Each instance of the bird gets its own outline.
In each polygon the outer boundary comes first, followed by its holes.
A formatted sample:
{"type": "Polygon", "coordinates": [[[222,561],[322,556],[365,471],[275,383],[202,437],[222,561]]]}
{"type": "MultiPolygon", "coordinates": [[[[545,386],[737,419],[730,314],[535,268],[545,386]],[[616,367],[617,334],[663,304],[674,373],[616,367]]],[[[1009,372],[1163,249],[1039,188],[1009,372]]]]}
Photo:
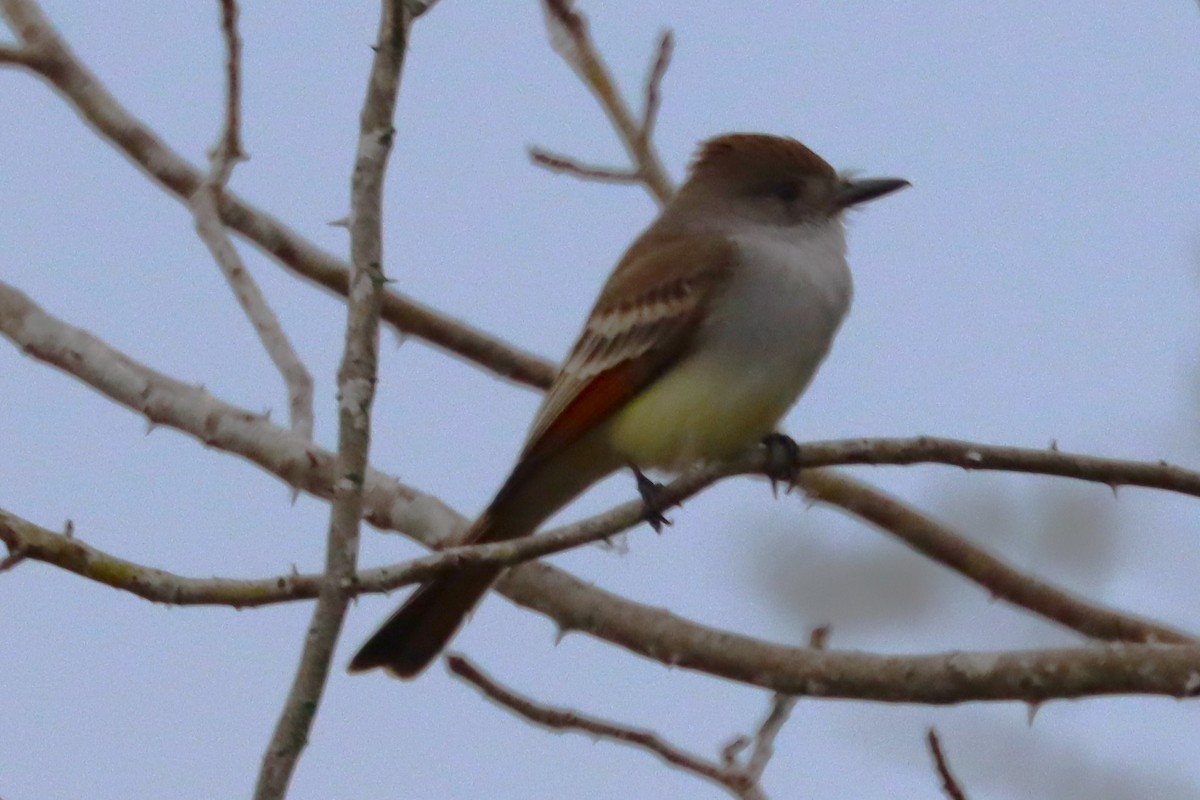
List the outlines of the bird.
{"type": "MultiPolygon", "coordinates": [[[[756,133],[730,133],[702,141],[680,188],[627,250],[610,275],[535,416],[516,464],[490,503],[456,544],[505,541],[533,534],[542,523],[600,479],[628,467],[634,471],[652,525],[664,521],[645,470],[681,471],[695,464],[724,460],[776,435],[776,426],[810,383],[850,307],[853,285],[846,257],[845,211],[911,185],[901,178],[861,178],[841,173],[795,138],[756,133]]],[[[358,650],[347,667],[351,674],[381,668],[401,679],[413,679],[435,660],[504,569],[476,563],[435,577],[421,585],[358,650]]]]}

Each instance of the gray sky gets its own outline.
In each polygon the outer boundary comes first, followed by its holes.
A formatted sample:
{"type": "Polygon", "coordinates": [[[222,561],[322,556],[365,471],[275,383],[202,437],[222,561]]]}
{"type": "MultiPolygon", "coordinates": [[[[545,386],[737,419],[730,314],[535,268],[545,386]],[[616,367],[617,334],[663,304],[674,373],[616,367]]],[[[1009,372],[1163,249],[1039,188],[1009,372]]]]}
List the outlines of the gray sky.
{"type": "MultiPolygon", "coordinates": [[[[838,167],[910,178],[914,188],[868,207],[849,221],[856,304],[824,370],[786,423],[797,439],[925,433],[1142,459],[1200,463],[1200,192],[1200,18],[1194,3],[584,3],[595,36],[623,86],[637,94],[659,29],[676,30],[676,56],[665,83],[657,146],[678,179],[698,139],[737,129],[796,135],[838,167]]],[[[387,270],[404,293],[553,359],[563,355],[606,272],[655,209],[641,190],[575,182],[531,168],[524,148],[537,143],[594,162],[622,163],[622,152],[590,96],[547,46],[538,4],[445,0],[417,26],[405,72],[387,200],[387,270]]],[[[31,562],[0,577],[0,798],[246,797],[294,669],[309,611],[307,604],[252,611],[164,608],[31,562]]],[[[182,208],[93,135],[41,82],[8,68],[0,74],[0,279],[143,362],[251,409],[286,410],[279,381],[182,208]]],[[[832,623],[834,646],[892,652],[1066,644],[1074,638],[1005,608],[870,530],[746,480],[724,484],[681,510],[663,537],[635,530],[625,556],[591,547],[554,560],[598,585],[706,622],[782,641],[803,641],[812,624],[832,623]]],[[[0,348],[0,506],[53,529],[71,519],[80,538],[113,554],[187,575],[259,576],[320,569],[327,510],[249,465],[165,429],[145,435],[145,421],[4,344],[0,348]]],[[[959,775],[977,798],[1195,796],[1200,778],[1195,709],[1169,700],[1124,699],[1050,704],[1030,727],[1018,704],[932,710],[804,700],[781,738],[765,784],[772,797],[939,796],[922,737],[936,723],[959,775]]],[[[435,668],[415,684],[344,675],[339,668],[397,598],[371,597],[357,603],[291,797],[720,797],[721,793],[634,750],[533,730],[435,668]]],[[[981,475],[931,468],[861,470],[859,474],[941,516],[1019,565],[1113,605],[1197,630],[1195,503],[1159,494],[981,475]]],[[[375,5],[260,2],[244,7],[246,162],[231,186],[332,252],[347,253],[345,232],[326,223],[344,215],[375,5]]],[[[763,693],[642,661],[576,635],[556,645],[551,624],[494,597],[454,644],[502,680],[542,700],[644,726],[707,756],[758,723],[768,703],[763,693]]],[[[385,337],[372,463],[470,514],[481,508],[508,469],[538,398],[412,341],[400,345],[385,337]]],[[[45,2],[53,21],[115,96],[197,164],[218,132],[222,87],[215,3],[45,2]]],[[[342,342],[343,306],[245,248],[243,253],[318,381],[317,438],[334,440],[333,377],[342,342]]],[[[419,553],[415,545],[367,530],[361,559],[368,567],[419,553]]],[[[621,475],[568,511],[571,517],[632,497],[632,481],[621,475]]]]}

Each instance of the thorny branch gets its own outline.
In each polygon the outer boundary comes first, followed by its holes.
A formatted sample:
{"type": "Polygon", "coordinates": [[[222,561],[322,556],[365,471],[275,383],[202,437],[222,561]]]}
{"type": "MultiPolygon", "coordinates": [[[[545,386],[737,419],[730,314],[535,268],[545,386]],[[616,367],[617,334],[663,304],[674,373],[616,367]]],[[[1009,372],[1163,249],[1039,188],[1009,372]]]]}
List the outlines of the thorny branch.
{"type": "MultiPolygon", "coordinates": [[[[147,176],[179,200],[187,203],[204,181],[206,175],[167,146],[156,134],[124,108],[79,60],[33,0],[0,0],[0,11],[22,45],[11,49],[12,63],[29,69],[55,88],[92,129],[141,168],[147,176]]],[[[554,369],[537,357],[389,289],[383,295],[382,318],[402,333],[416,337],[500,376],[519,383],[540,386],[549,385],[554,369]]],[[[219,197],[220,220],[298,276],[344,297],[348,291],[348,264],[315,245],[267,213],[227,191],[219,197]]],[[[434,3],[411,1],[414,14],[434,3]]]]}
{"type": "Polygon", "coordinates": [[[306,439],[312,439],[314,421],[313,404],[313,380],[251,274],[246,268],[221,219],[219,209],[225,189],[236,163],[246,158],[241,144],[240,125],[241,88],[241,43],[237,28],[238,9],[234,0],[221,0],[222,32],[226,42],[226,97],[224,123],[219,138],[210,152],[210,171],[189,200],[198,234],[209,249],[247,317],[254,327],[265,349],[284,380],[289,402],[289,417],[293,432],[306,439]]]}
{"type": "MultiPolygon", "coordinates": [[[[1093,638],[1112,641],[1175,643],[1193,642],[1190,635],[1090,602],[1024,574],[928,518],[878,492],[860,495],[854,491],[859,485],[847,476],[831,482],[826,471],[801,471],[797,476],[813,499],[835,501],[841,506],[854,504],[857,515],[985,588],[990,594],[1093,638]]],[[[0,525],[0,538],[25,550],[29,556],[156,601],[185,604],[218,603],[241,607],[309,598],[311,585],[297,576],[241,581],[184,579],[81,548],[87,547],[76,538],[62,541],[60,536],[23,521],[7,534],[0,525]]],[[[389,590],[465,564],[486,561],[510,566],[607,538],[638,525],[644,519],[641,503],[632,502],[565,527],[510,542],[452,548],[436,555],[359,575],[360,592],[389,590]]],[[[762,475],[768,467],[769,454],[754,450],[738,461],[689,472],[662,489],[664,501],[677,505],[720,479],[736,475],[762,475]]]]}
{"type": "MultiPolygon", "coordinates": [[[[758,784],[769,753],[762,757],[762,764],[742,767],[733,757],[717,762],[690,753],[670,743],[657,733],[605,720],[573,710],[548,706],[525,697],[496,681],[462,655],[452,653],[446,657],[447,667],[452,674],[478,689],[488,699],[534,724],[555,732],[578,732],[596,738],[633,746],[650,752],[669,764],[716,784],[740,800],[761,800],[765,798],[758,784]]],[[[777,706],[768,720],[760,729],[756,739],[773,738],[779,727],[774,726],[768,731],[767,726],[774,717],[786,717],[786,712],[776,714],[777,706]]]]}
{"type": "MultiPolygon", "coordinates": [[[[157,424],[166,424],[197,437],[209,445],[245,457],[293,485],[321,497],[331,497],[334,478],[332,454],[297,439],[261,417],[223,403],[201,390],[161,375],[116,352],[87,332],[67,326],[38,308],[22,294],[0,283],[0,330],[29,355],[61,368],[157,424]]],[[[583,631],[668,663],[687,657],[693,668],[727,675],[752,673],[749,660],[734,670],[724,661],[728,655],[761,651],[736,649],[765,644],[739,637],[730,642],[712,638],[716,631],[605,592],[545,565],[530,564],[513,571],[498,587],[514,601],[554,618],[564,629],[583,631]],[[648,632],[663,632],[663,640],[648,632]]],[[[402,530],[430,544],[449,541],[466,525],[464,519],[437,501],[374,471],[368,473],[366,517],[374,524],[387,529],[402,530]]],[[[1163,485],[1184,488],[1200,477],[1174,467],[1114,462],[1111,481],[1143,479],[1144,485],[1156,485],[1149,479],[1156,470],[1163,485]]],[[[835,443],[816,443],[801,448],[801,462],[834,463],[841,457],[857,457],[871,448],[864,439],[843,450],[835,443]]],[[[596,525],[595,532],[614,531],[636,524],[641,509],[634,503],[609,513],[609,520],[580,523],[596,525]]],[[[684,476],[666,491],[673,502],[708,484],[713,475],[700,472],[684,476]]],[[[1135,641],[1163,640],[1160,625],[1109,626],[1112,630],[1126,629],[1135,641]]],[[[989,464],[988,447],[958,442],[964,453],[984,455],[964,459],[970,465],[989,464]]],[[[994,468],[1017,468],[1020,453],[1004,448],[994,468]]],[[[1057,470],[1070,463],[1071,455],[1054,451],[1051,466],[1057,470]]],[[[952,442],[934,441],[937,451],[925,455],[953,455],[952,442]]],[[[749,453],[744,463],[725,466],[730,473],[765,455],[749,453]]],[[[906,441],[919,452],[930,443],[923,440],[884,440],[906,441]]],[[[1041,451],[1028,451],[1030,460],[1042,459],[1041,451]]],[[[1057,616],[1088,619],[1075,613],[1057,616]]],[[[1029,609],[1044,615],[1048,612],[1037,607],[1029,609]]],[[[64,558],[59,565],[75,563],[64,558]]],[[[1087,471],[1091,479],[1102,477],[1087,471]]]]}
{"type": "Polygon", "coordinates": [[[338,373],[338,445],[334,491],[327,538],[325,572],[305,639],[297,673],[264,757],[255,794],[256,800],[283,798],[307,740],[330,673],[331,661],[354,590],[371,432],[371,412],[377,381],[379,327],[383,285],[382,220],[383,188],[394,136],[393,119],[414,11],[402,0],[381,0],[379,30],[360,120],[359,141],[351,183],[350,249],[351,262],[344,350],[338,373]]]}

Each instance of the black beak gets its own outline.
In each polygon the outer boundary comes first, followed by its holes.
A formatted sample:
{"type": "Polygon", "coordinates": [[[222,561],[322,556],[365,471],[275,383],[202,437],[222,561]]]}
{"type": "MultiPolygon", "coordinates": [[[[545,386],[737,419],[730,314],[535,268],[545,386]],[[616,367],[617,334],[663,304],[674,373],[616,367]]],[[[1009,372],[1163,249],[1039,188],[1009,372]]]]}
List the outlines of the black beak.
{"type": "Polygon", "coordinates": [[[839,208],[844,209],[876,199],[894,192],[911,185],[908,180],[897,178],[869,178],[863,179],[844,180],[837,196],[836,204],[839,208]]]}

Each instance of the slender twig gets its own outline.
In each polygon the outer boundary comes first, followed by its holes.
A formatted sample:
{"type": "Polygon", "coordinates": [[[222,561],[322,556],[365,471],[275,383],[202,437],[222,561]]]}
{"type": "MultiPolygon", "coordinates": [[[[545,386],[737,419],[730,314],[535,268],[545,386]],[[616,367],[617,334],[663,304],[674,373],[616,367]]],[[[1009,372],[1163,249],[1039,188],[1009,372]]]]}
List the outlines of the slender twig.
{"type": "MultiPolygon", "coordinates": [[[[290,457],[303,456],[306,463],[282,465],[280,451],[294,451],[298,443],[291,438],[269,435],[270,424],[259,427],[260,415],[220,402],[203,391],[158,372],[115,350],[89,332],[71,326],[45,311],[22,292],[0,280],[0,333],[31,357],[65,371],[120,404],[146,417],[151,424],[168,426],[197,437],[207,445],[246,457],[289,482],[301,479],[321,451],[302,444],[290,457]]],[[[1113,486],[1127,485],[1180,493],[1200,498],[1200,472],[1161,462],[1143,462],[1103,458],[1057,450],[1008,447],[932,437],[802,442],[796,472],[821,466],[943,464],[972,470],[1043,474],[1113,486]]]]}
{"type": "Polygon", "coordinates": [[[359,141],[351,183],[351,267],[344,351],[338,374],[338,450],[334,497],[331,506],[324,579],[305,639],[297,673],[263,760],[255,795],[256,800],[271,800],[284,797],[299,757],[305,746],[326,685],[333,654],[351,598],[356,569],[371,430],[371,409],[376,387],[381,293],[384,282],[382,244],[382,202],[386,168],[394,137],[393,117],[413,14],[402,0],[382,0],[377,42],[360,119],[359,141]]]}
{"type": "Polygon", "coordinates": [[[948,762],[943,752],[938,734],[935,728],[931,727],[927,733],[927,741],[934,763],[935,769],[941,781],[943,790],[948,800],[967,800],[967,796],[960,784],[951,772],[948,762]]]}
{"type": "MultiPolygon", "coordinates": [[[[47,529],[0,508],[0,538],[10,553],[0,564],[0,571],[11,568],[28,559],[55,566],[95,582],[124,591],[153,602],[182,606],[218,605],[241,609],[316,598],[324,581],[323,573],[311,574],[289,573],[257,579],[193,578],[126,560],[94,547],[76,536],[47,529]]],[[[473,563],[493,563],[510,567],[531,557],[530,547],[540,543],[529,541],[460,547],[393,565],[364,570],[357,574],[350,589],[356,595],[391,591],[473,563]]]]}
{"type": "Polygon", "coordinates": [[[929,518],[881,492],[844,475],[825,470],[811,470],[799,473],[799,482],[811,498],[832,504],[894,536],[929,558],[946,566],[989,591],[991,595],[1093,638],[1110,641],[1183,643],[1195,641],[1192,637],[1162,625],[1107,609],[1023,573],[929,518]]]}
{"type": "Polygon", "coordinates": [[[755,782],[738,766],[714,762],[688,752],[670,743],[654,731],[623,725],[569,709],[548,706],[532,700],[502,685],[460,654],[449,654],[446,659],[449,672],[478,689],[485,697],[529,722],[557,733],[574,732],[643,749],[657,756],[667,763],[720,786],[735,797],[754,800],[762,797],[755,782]]]}
{"type": "Polygon", "coordinates": [[[236,163],[246,158],[241,142],[241,41],[237,25],[239,13],[236,0],[220,0],[221,14],[221,31],[226,44],[226,98],[223,130],[211,154],[212,167],[209,181],[219,187],[225,187],[236,163]]]}
{"type": "MultiPolygon", "coordinates": [[[[801,472],[802,482],[815,499],[853,506],[855,513],[988,590],[992,595],[1093,638],[1112,641],[1185,643],[1194,641],[1190,636],[1163,625],[1090,602],[1024,574],[942,526],[878,492],[861,493],[859,485],[850,478],[826,471],[801,472]]],[[[261,605],[311,597],[311,585],[298,577],[279,583],[274,579],[239,582],[191,581],[90,551],[78,539],[64,540],[62,536],[26,523],[26,535],[10,534],[13,545],[23,546],[31,557],[160,602],[191,604],[261,605]]],[[[360,576],[361,591],[388,590],[472,563],[486,562],[509,566],[606,539],[641,523],[645,512],[640,502],[631,502],[571,525],[509,542],[453,548],[436,555],[396,565],[376,577],[360,576]]],[[[663,488],[663,501],[674,504],[694,495],[721,478],[739,474],[760,474],[767,467],[768,454],[754,451],[739,463],[692,471],[663,488]]]]}
{"type": "MultiPolygon", "coordinates": [[[[123,559],[91,546],[75,535],[54,532],[0,508],[0,540],[9,549],[13,566],[24,558],[52,565],[80,576],[154,602],[180,606],[213,605],[247,608],[317,598],[323,579],[322,574],[291,573],[259,579],[191,578],[123,559]]],[[[517,540],[447,548],[436,553],[400,563],[359,572],[349,590],[356,594],[387,592],[471,565],[490,564],[509,567],[607,538],[640,522],[642,503],[634,501],[609,513],[554,530],[517,540]]]]}
{"type": "Polygon", "coordinates": [[[241,43],[237,28],[238,7],[234,0],[221,0],[222,33],[226,44],[226,97],[223,127],[216,143],[210,151],[210,171],[190,199],[197,233],[210,251],[241,307],[255,329],[263,346],[283,378],[288,397],[289,417],[293,432],[306,439],[312,439],[314,421],[313,406],[313,380],[252,275],[246,268],[220,217],[219,206],[235,165],[245,158],[240,135],[241,77],[241,43]]]}
{"type": "MultiPolygon", "coordinates": [[[[45,312],[22,293],[0,281],[0,333],[15,343],[25,354],[68,373],[115,402],[145,417],[151,428],[162,425],[190,435],[208,447],[242,457],[281,479],[288,485],[325,499],[333,498],[336,455],[273,424],[266,416],[226,403],[197,386],[188,384],[145,366],[82,329],[71,326],[45,312]]],[[[466,525],[463,517],[432,496],[413,489],[376,470],[367,471],[367,519],[380,527],[403,531],[432,547],[453,540],[466,525]]]]}
{"type": "MultiPolygon", "coordinates": [[[[645,114],[641,123],[636,120],[616,85],[608,68],[590,38],[585,17],[575,9],[572,0],[542,0],[551,45],[593,93],[616,130],[643,183],[652,195],[662,201],[672,193],[671,182],[655,151],[645,123],[652,123],[657,112],[658,99],[647,97],[645,114]]],[[[646,89],[657,94],[661,78],[656,72],[665,71],[670,51],[669,33],[660,43],[656,60],[646,89]]]]}
{"type": "Polygon", "coordinates": [[[749,785],[758,785],[767,766],[774,754],[775,741],[786,723],[797,701],[796,697],[775,693],[772,698],[770,710],[753,737],[753,745],[742,769],[749,785]]]}
{"type": "Polygon", "coordinates": [[[970,471],[1007,471],[1063,477],[1102,484],[1114,489],[1124,485],[1160,489],[1200,498],[1200,472],[1168,464],[1164,461],[1146,462],[1098,457],[1063,451],[1055,447],[1040,449],[990,445],[953,439],[923,436],[908,438],[868,438],[839,441],[804,443],[801,461],[802,467],[857,464],[878,465],[942,464],[970,471]]]}
{"type": "Polygon", "coordinates": [[[656,56],[648,75],[644,93],[644,106],[642,118],[639,128],[639,140],[638,144],[640,152],[648,152],[651,144],[659,110],[661,105],[661,84],[669,66],[674,47],[673,33],[668,30],[661,34],[656,56]]]}
{"type": "Polygon", "coordinates": [[[530,158],[533,163],[550,171],[571,175],[585,180],[623,184],[640,183],[642,179],[639,173],[632,170],[597,166],[583,164],[567,156],[551,152],[542,148],[532,147],[528,150],[530,158]]]}
{"type": "MultiPolygon", "coordinates": [[[[20,61],[54,87],[92,129],[141,168],[145,174],[176,198],[187,203],[204,181],[206,175],[165,144],[153,131],[133,116],[77,58],[34,0],[0,0],[0,11],[29,54],[20,61]]],[[[384,292],[382,318],[402,333],[414,336],[497,375],[519,383],[544,387],[552,380],[554,368],[537,357],[461,321],[449,317],[390,289],[384,292]]],[[[219,211],[223,222],[295,274],[344,297],[348,290],[348,264],[318,247],[269,214],[227,191],[221,195],[219,211]]],[[[414,14],[434,5],[430,2],[411,1],[414,14]]]]}

